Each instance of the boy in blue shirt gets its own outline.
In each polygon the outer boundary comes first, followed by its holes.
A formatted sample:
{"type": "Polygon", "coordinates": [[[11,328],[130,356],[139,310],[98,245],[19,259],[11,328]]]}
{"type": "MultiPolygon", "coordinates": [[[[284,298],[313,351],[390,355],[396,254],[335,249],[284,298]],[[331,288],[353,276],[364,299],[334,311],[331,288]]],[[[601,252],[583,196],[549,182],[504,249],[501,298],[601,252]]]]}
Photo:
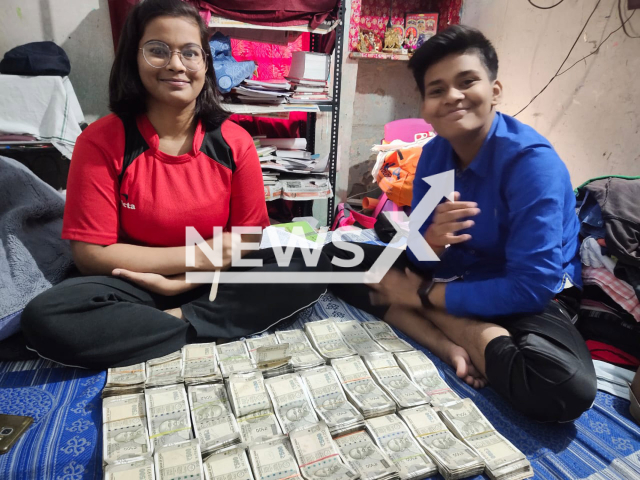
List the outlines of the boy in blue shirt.
{"type": "MultiPolygon", "coordinates": [[[[578,237],[579,223],[575,213],[575,199],[567,169],[548,141],[533,129],[496,110],[503,88],[497,79],[498,61],[494,48],[480,31],[464,26],[453,26],[430,39],[415,53],[409,63],[422,97],[422,116],[439,134],[425,146],[416,171],[412,206],[414,210],[431,186],[422,179],[451,170],[455,171],[455,201],[443,201],[419,229],[430,248],[437,254],[441,261],[420,261],[411,248],[379,284],[372,285],[371,307],[356,299],[356,287],[335,289],[340,296],[397,327],[454,367],[458,376],[478,389],[488,382],[517,409],[539,421],[573,421],[591,406],[596,394],[596,379],[593,364],[585,343],[573,325],[581,279],[578,237]]],[[[379,252],[367,247],[367,263],[371,264],[379,252]]]]}

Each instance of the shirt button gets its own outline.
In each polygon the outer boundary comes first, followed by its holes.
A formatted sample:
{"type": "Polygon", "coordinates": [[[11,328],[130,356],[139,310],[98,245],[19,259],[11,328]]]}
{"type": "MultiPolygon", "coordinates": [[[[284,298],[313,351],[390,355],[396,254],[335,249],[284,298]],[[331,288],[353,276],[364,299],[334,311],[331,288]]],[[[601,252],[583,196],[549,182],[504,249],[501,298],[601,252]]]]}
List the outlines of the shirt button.
{"type": "Polygon", "coordinates": [[[468,269],[466,272],[465,270],[465,273],[463,274],[468,275],[471,273],[468,269]]]}
{"type": "Polygon", "coordinates": [[[472,249],[471,251],[470,249],[470,254],[473,255],[477,254],[476,253],[476,251],[472,249]]]}

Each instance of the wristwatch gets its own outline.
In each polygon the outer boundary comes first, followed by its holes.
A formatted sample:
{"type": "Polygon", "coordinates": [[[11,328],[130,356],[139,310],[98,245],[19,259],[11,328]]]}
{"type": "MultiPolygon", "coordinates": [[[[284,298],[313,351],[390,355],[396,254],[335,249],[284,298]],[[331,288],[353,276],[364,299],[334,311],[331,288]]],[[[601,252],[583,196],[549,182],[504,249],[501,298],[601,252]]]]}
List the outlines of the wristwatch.
{"type": "Polygon", "coordinates": [[[429,298],[429,295],[435,284],[434,279],[424,280],[420,286],[417,292],[422,304],[424,308],[432,308],[433,305],[429,298]]]}

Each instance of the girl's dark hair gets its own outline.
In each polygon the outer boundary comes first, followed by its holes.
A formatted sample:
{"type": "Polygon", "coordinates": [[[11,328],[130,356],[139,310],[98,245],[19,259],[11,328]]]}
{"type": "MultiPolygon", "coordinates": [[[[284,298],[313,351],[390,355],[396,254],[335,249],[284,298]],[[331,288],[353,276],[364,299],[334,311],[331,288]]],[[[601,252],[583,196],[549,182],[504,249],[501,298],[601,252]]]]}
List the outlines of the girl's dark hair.
{"type": "Polygon", "coordinates": [[[159,16],[182,17],[195,21],[200,29],[202,47],[206,54],[207,69],[203,88],[196,100],[195,118],[200,119],[208,131],[218,128],[228,116],[220,104],[220,96],[218,92],[209,41],[209,33],[204,22],[195,8],[181,0],[144,0],[132,8],[128,15],[121,33],[109,81],[109,109],[120,117],[140,114],[146,112],[146,92],[139,75],[137,59],[139,42],[148,23],[159,16]]]}
{"type": "Polygon", "coordinates": [[[409,68],[411,69],[421,94],[424,98],[425,94],[424,76],[427,70],[433,65],[449,55],[454,54],[461,54],[469,52],[476,53],[486,68],[491,81],[496,80],[498,71],[498,59],[496,51],[490,41],[477,29],[462,25],[455,25],[447,28],[425,42],[414,54],[409,62],[409,68]]]}

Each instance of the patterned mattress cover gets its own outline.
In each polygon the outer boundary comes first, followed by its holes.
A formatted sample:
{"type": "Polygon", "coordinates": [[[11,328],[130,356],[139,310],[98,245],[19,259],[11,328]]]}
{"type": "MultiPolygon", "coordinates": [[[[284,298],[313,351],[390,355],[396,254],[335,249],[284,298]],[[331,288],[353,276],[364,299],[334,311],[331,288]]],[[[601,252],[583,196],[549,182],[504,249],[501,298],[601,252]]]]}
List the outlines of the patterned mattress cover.
{"type": "MultiPolygon", "coordinates": [[[[8,454],[0,456],[0,480],[26,479],[63,480],[102,479],[101,401],[100,394],[106,379],[106,373],[63,367],[41,359],[27,362],[0,363],[0,413],[34,416],[35,422],[8,454]]],[[[494,426],[528,456],[538,479],[640,479],[640,427],[633,423],[629,414],[629,402],[600,391],[593,407],[572,424],[542,424],[530,421],[514,411],[489,387],[477,391],[458,380],[453,370],[427,351],[448,384],[461,396],[471,398],[494,426]]],[[[313,307],[300,312],[294,327],[299,328],[305,322],[330,317],[368,321],[373,317],[327,294],[313,307]]]]}

